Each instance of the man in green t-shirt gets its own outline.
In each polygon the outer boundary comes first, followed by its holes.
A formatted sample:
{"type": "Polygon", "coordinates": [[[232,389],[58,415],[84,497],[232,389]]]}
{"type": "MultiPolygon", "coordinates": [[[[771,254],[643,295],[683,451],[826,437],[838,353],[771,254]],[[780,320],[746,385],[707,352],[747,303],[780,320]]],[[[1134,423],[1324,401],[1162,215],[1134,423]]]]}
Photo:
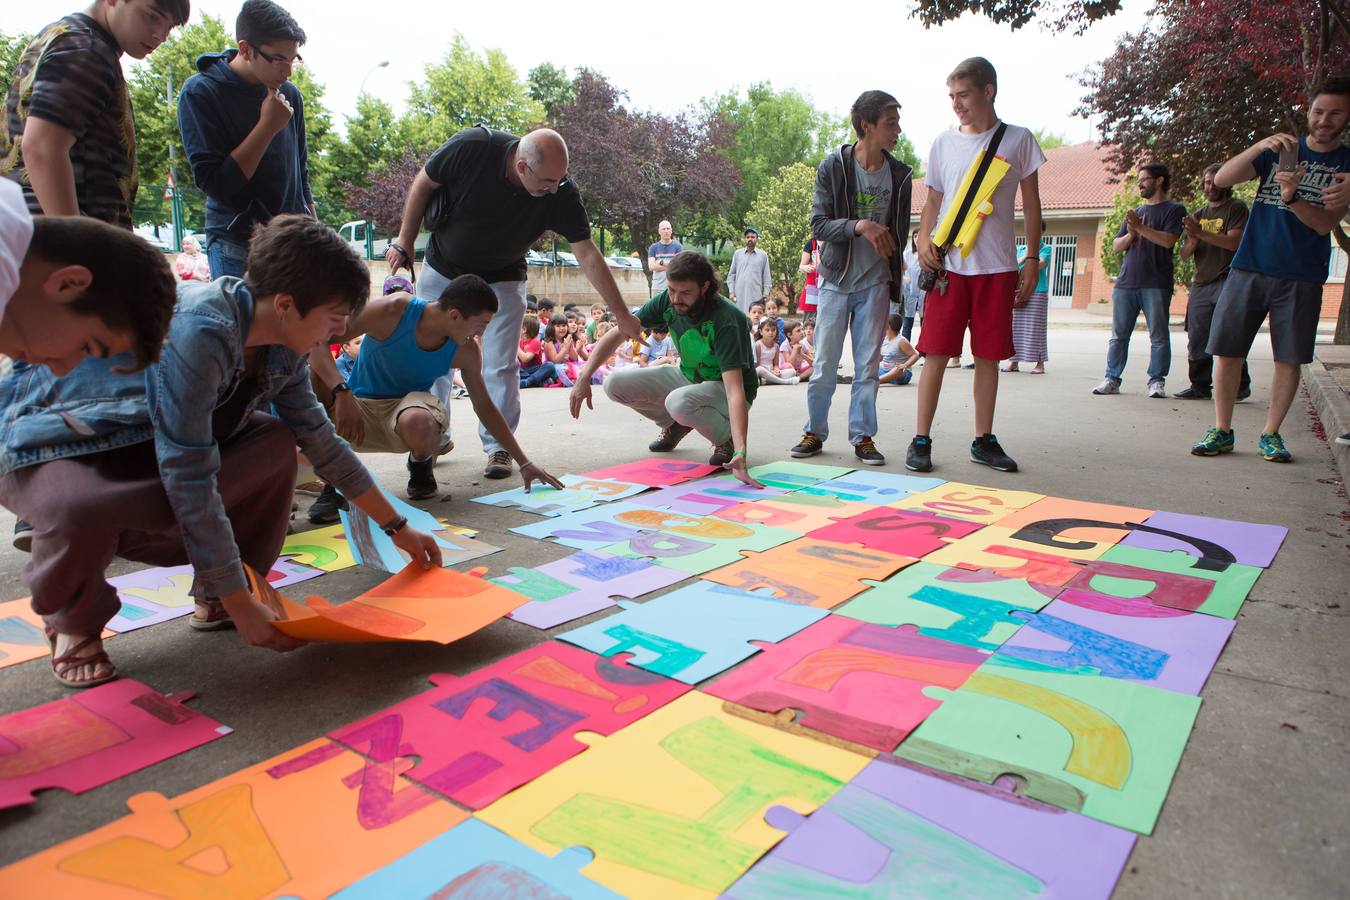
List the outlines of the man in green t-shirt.
{"type": "MultiPolygon", "coordinates": [[[[663,427],[659,438],[648,446],[654,452],[671,452],[690,431],[696,430],[715,446],[708,464],[728,467],[740,481],[762,487],[749,473],[746,455],[749,407],[755,396],[758,384],[745,314],[717,292],[716,272],[704,255],[686,250],[673,257],[666,270],[668,287],[643,306],[637,316],[644,327],[667,326],[679,349],[679,366],[615,369],[604,379],[605,393],[616,402],[629,407],[663,427]]],[[[573,417],[579,418],[582,405],[592,406],[591,375],[614,354],[624,337],[617,329],[606,333],[595,346],[571,390],[570,405],[573,417]]]]}

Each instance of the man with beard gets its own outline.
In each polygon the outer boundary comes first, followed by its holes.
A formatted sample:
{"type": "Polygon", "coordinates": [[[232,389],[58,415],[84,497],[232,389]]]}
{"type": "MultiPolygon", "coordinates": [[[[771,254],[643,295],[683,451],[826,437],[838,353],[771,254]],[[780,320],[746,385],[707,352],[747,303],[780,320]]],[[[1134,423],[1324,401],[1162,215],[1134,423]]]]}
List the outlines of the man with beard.
{"type": "MultiPolygon", "coordinates": [[[[1213,180],[1221,165],[1213,164],[1204,171],[1202,187],[1208,202],[1182,221],[1186,236],[1180,251],[1181,260],[1195,257],[1194,273],[1187,300],[1186,325],[1188,339],[1189,387],[1172,396],[1181,399],[1211,399],[1213,359],[1206,350],[1214,310],[1248,219],[1248,209],[1245,203],[1233,197],[1232,188],[1218,188],[1213,180]]],[[[1251,394],[1248,368],[1244,358],[1237,400],[1246,399],[1251,394]]]]}

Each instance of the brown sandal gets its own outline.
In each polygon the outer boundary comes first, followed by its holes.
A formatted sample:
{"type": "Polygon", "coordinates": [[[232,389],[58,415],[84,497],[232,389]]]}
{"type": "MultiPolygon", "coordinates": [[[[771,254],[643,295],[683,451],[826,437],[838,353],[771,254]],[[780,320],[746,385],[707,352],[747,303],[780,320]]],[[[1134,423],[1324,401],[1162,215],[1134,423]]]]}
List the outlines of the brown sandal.
{"type": "Polygon", "coordinates": [[[115,679],[118,675],[105,650],[101,649],[96,653],[87,656],[79,655],[81,651],[92,644],[101,640],[100,636],[88,637],[79,643],[63,656],[55,657],[56,632],[50,629],[46,629],[53,656],[51,662],[54,676],[59,683],[68,688],[81,689],[93,687],[115,679]],[[92,666],[107,665],[108,674],[83,680],[70,679],[66,676],[71,670],[87,665],[92,666]]]}
{"type": "Polygon", "coordinates": [[[189,618],[188,623],[191,628],[201,631],[212,631],[233,628],[235,624],[221,601],[217,599],[196,600],[196,608],[189,618]]]}

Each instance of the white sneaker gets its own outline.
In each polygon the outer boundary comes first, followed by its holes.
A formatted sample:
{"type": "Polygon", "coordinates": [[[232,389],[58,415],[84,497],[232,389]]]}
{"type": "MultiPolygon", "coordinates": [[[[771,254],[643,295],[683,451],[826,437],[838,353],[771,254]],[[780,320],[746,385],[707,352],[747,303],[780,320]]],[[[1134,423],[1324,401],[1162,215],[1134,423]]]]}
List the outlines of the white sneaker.
{"type": "Polygon", "coordinates": [[[1166,398],[1165,383],[1163,379],[1156,379],[1149,382],[1146,395],[1150,398],[1166,398]]]}
{"type": "Polygon", "coordinates": [[[1118,380],[1107,377],[1103,382],[1093,389],[1092,393],[1098,395],[1106,395],[1119,394],[1120,383],[1118,380]]]}

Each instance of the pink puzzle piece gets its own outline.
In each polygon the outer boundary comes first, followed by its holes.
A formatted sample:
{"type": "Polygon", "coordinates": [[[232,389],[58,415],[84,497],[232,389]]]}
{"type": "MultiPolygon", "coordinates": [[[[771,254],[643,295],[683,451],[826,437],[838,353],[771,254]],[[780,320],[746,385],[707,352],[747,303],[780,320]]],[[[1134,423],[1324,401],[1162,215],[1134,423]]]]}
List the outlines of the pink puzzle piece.
{"type": "Polygon", "coordinates": [[[890,752],[940,704],[922,693],[929,686],[959,687],[988,657],[987,653],[939,639],[920,636],[914,626],[893,627],[865,624],[840,616],[829,616],[779,643],[757,643],[763,652],[702,690],[745,707],[771,713],[794,709],[800,713],[795,722],[779,721],[783,727],[798,726],[883,752],[890,752]]]}
{"type": "Polygon", "coordinates": [[[0,717],[0,809],[35,802],[38,789],[60,788],[77,795],[229,734],[232,730],[183,705],[193,691],[164,696],[135,680],[117,680],[60,700],[0,717]]]}
{"type": "Polygon", "coordinates": [[[331,733],[329,737],[381,763],[401,757],[416,757],[420,762],[403,777],[477,810],[582,752],[587,746],[573,737],[579,730],[609,735],[689,691],[689,686],[562,643],[547,642],[460,678],[448,675],[431,675],[436,688],[331,733]]]}
{"type": "Polygon", "coordinates": [[[881,507],[837,521],[833,524],[810,532],[807,537],[844,544],[860,544],[865,547],[899,555],[920,558],[943,547],[948,543],[979,531],[983,525],[914,511],[881,507]]]}
{"type": "Polygon", "coordinates": [[[694,479],[709,476],[721,471],[720,467],[680,460],[668,460],[649,458],[583,473],[586,478],[604,479],[658,487],[672,486],[694,479]]]}

